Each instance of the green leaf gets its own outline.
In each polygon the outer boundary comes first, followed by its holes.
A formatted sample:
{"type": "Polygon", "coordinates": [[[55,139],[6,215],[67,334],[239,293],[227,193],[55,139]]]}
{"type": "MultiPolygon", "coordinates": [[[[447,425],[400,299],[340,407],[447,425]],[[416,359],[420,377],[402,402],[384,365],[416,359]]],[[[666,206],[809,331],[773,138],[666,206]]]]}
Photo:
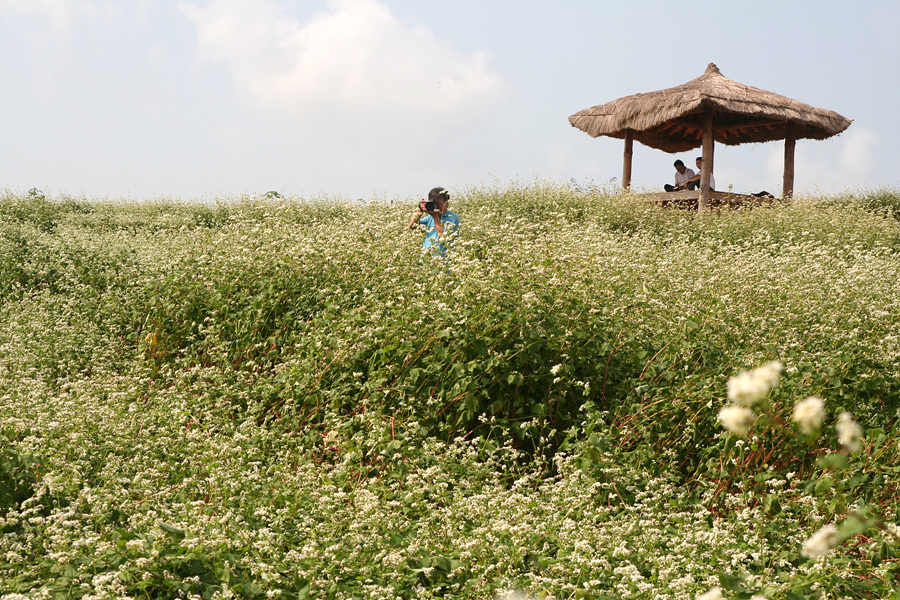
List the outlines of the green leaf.
{"type": "Polygon", "coordinates": [[[815,494],[820,495],[831,489],[833,485],[833,479],[830,477],[821,477],[815,486],[815,494]]]}
{"type": "Polygon", "coordinates": [[[721,573],[719,576],[719,581],[722,588],[729,591],[740,592],[746,591],[743,578],[726,573],[721,573]]]}
{"type": "Polygon", "coordinates": [[[817,466],[824,469],[842,470],[846,468],[848,464],[848,457],[846,453],[840,452],[836,452],[820,457],[817,461],[817,466]]]}
{"type": "Polygon", "coordinates": [[[297,600],[308,600],[310,591],[310,586],[307,581],[304,586],[300,588],[297,594],[297,600]]]}
{"type": "Polygon", "coordinates": [[[841,540],[844,540],[864,532],[878,522],[875,519],[866,517],[864,511],[859,513],[855,513],[847,517],[838,527],[838,534],[841,540]]]}
{"type": "Polygon", "coordinates": [[[168,533],[172,537],[179,540],[185,538],[185,531],[181,529],[175,527],[166,523],[161,523],[160,527],[168,533]]]}

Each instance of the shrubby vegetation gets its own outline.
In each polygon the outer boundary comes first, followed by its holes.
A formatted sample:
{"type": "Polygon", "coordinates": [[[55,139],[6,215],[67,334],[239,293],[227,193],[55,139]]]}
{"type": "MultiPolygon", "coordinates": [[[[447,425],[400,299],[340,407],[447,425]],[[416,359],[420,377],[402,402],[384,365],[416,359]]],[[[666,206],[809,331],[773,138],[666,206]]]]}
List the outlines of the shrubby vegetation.
{"type": "Polygon", "coordinates": [[[898,598],[898,420],[900,405],[900,193],[887,189],[706,214],[660,209],[630,195],[581,192],[539,183],[524,187],[467,190],[452,201],[464,224],[448,262],[420,255],[421,237],[404,229],[413,205],[248,197],[211,204],[168,201],[127,202],[6,193],[0,199],[0,581],[1,598],[490,598],[515,593],[534,598],[898,598]]]}

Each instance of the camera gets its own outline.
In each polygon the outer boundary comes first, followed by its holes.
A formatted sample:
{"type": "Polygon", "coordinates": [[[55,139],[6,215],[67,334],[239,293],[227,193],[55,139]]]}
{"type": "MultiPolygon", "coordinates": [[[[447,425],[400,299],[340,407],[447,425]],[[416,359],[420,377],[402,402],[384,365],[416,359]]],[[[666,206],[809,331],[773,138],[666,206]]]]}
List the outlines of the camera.
{"type": "Polygon", "coordinates": [[[427,201],[423,204],[426,212],[437,210],[438,206],[437,207],[437,202],[433,201],[427,201]]]}

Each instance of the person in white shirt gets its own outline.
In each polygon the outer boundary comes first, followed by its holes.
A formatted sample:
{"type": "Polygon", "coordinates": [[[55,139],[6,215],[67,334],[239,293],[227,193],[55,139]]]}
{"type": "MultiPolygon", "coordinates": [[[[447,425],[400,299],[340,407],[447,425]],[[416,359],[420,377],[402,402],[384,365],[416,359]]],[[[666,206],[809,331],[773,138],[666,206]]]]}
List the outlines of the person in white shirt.
{"type": "MultiPolygon", "coordinates": [[[[696,160],[697,171],[695,175],[686,181],[686,185],[691,186],[692,183],[695,187],[688,187],[688,189],[699,189],[700,185],[700,181],[702,172],[702,157],[697,157],[696,160]]],[[[714,177],[712,173],[710,173],[710,190],[715,190],[715,181],[714,177]]]]}
{"type": "Polygon", "coordinates": [[[685,167],[684,163],[679,159],[674,162],[674,166],[676,170],[675,179],[675,185],[665,184],[664,187],[665,191],[670,192],[685,189],[694,189],[694,187],[690,187],[688,188],[685,182],[695,175],[694,171],[685,167]]]}

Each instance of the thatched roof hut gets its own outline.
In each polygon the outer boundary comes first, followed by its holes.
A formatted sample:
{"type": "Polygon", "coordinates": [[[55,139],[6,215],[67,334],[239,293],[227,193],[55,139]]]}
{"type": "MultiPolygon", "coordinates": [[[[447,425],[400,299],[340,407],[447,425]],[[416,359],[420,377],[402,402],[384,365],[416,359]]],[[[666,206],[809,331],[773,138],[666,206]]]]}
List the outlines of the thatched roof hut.
{"type": "Polygon", "coordinates": [[[825,139],[843,131],[851,124],[850,120],[833,111],[822,109],[764,90],[733,81],[722,75],[714,63],[710,63],[703,75],[682,85],[654,92],[633,95],[577,112],[569,117],[570,124],[594,137],[607,136],[624,139],[626,143],[623,187],[630,187],[632,141],[636,140],[648,146],[672,153],[703,147],[704,173],[712,173],[713,141],[733,145],[751,142],[764,142],[782,139],[786,140],[784,196],[793,192],[793,164],[794,144],[797,139],[825,139]]]}

